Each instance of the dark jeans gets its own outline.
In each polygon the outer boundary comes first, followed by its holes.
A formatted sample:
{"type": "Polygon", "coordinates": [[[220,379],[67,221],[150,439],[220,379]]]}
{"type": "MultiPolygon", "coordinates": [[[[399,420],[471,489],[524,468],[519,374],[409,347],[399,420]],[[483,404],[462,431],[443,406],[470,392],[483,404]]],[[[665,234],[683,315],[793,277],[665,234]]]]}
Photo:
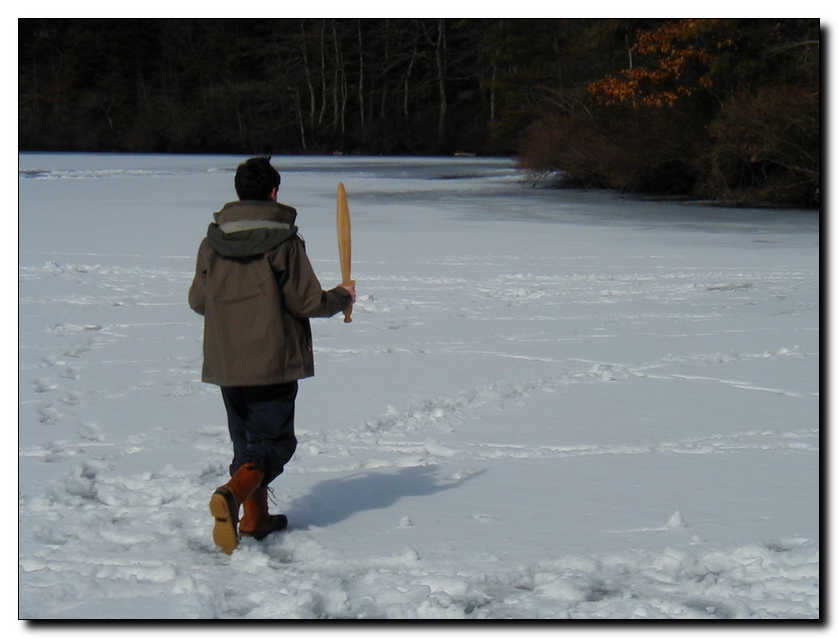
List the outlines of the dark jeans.
{"type": "Polygon", "coordinates": [[[280,474],[295,452],[297,442],[294,432],[295,401],[299,383],[293,382],[263,386],[222,387],[221,391],[228,417],[228,425],[234,453],[230,469],[231,477],[242,464],[252,462],[266,475],[261,485],[266,486],[280,474]]]}

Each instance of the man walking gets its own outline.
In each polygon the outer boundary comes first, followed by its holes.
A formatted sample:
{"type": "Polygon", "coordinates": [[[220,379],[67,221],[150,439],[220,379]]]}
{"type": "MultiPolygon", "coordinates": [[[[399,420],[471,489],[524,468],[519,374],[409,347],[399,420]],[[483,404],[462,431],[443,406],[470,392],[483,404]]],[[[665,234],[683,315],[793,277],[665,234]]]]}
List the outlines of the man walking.
{"type": "Polygon", "coordinates": [[[204,317],[202,381],[221,386],[233,448],[229,482],[217,489],[210,499],[210,511],[215,520],[212,539],[228,555],[238,546],[239,535],[260,539],[287,526],[286,516],[268,514],[267,487],[283,470],[297,448],[294,430],[294,409],[298,380],[314,375],[312,337],[309,318],[334,316],[355,302],[354,284],[345,284],[324,292],[306,255],[305,244],[297,233],[295,209],[276,202],[281,178],[268,157],[253,157],[239,166],[234,181],[239,200],[227,204],[216,214],[199,248],[195,277],[189,292],[189,306],[204,317]],[[239,506],[245,510],[239,522],[239,506]]]}

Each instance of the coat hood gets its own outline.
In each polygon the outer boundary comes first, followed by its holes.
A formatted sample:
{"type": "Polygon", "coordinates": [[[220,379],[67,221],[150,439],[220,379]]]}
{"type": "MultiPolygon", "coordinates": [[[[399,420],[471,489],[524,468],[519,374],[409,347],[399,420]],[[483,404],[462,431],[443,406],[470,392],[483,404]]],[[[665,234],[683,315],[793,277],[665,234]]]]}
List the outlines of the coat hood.
{"type": "Polygon", "coordinates": [[[207,233],[207,239],[211,247],[222,257],[240,259],[260,256],[274,249],[295,235],[298,229],[294,224],[296,217],[296,209],[273,201],[254,201],[246,200],[226,204],[221,211],[214,214],[215,222],[210,224],[207,233]]]}

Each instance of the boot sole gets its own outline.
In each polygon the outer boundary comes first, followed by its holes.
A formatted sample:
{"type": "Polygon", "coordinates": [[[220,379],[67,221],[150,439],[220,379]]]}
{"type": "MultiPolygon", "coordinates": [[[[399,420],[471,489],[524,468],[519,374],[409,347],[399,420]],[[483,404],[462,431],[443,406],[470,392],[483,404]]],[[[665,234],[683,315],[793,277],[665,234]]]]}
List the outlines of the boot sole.
{"type": "Polygon", "coordinates": [[[238,522],[238,508],[233,495],[227,489],[219,488],[212,496],[209,504],[210,512],[216,521],[213,530],[213,542],[224,552],[229,555],[238,547],[238,534],[237,530],[238,522]]]}

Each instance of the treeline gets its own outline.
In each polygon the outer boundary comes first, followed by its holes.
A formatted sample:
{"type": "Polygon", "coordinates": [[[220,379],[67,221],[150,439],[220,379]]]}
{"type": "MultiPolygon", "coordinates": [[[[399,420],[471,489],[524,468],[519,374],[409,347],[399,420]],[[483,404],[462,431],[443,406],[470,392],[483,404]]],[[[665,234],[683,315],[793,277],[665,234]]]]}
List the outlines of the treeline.
{"type": "Polygon", "coordinates": [[[515,154],[532,174],[578,186],[619,188],[629,191],[817,205],[819,201],[819,21],[814,19],[690,20],[632,19],[19,19],[19,146],[20,150],[218,153],[515,154]]]}
{"type": "Polygon", "coordinates": [[[637,22],[608,20],[593,26],[582,41],[586,51],[609,52],[603,64],[574,83],[547,82],[546,92],[558,86],[554,107],[542,109],[525,136],[520,150],[523,165],[544,175],[564,175],[570,184],[618,188],[627,191],[811,207],[820,203],[820,21],[811,19],[744,19],[718,20],[702,19],[637,22]]]}

